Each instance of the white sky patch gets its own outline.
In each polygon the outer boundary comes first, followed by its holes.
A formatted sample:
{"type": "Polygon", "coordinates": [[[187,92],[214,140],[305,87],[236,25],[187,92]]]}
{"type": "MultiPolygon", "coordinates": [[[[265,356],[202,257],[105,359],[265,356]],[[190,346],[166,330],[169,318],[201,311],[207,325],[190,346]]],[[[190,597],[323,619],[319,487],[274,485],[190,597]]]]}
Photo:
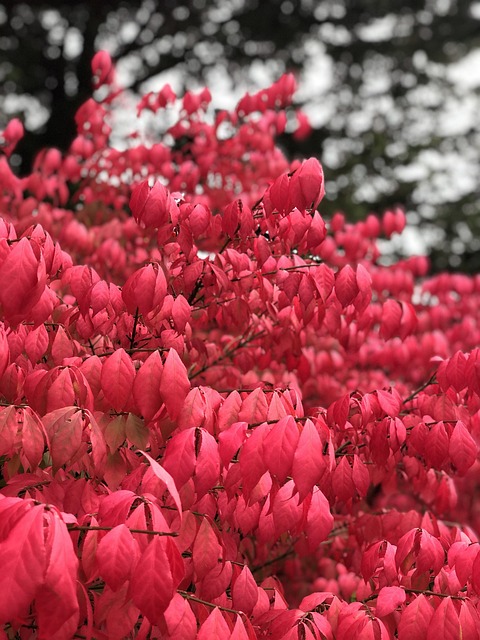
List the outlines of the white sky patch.
{"type": "MultiPolygon", "coordinates": [[[[480,87],[480,47],[472,50],[459,61],[450,65],[447,69],[447,78],[461,89],[465,91],[471,91],[480,87]]],[[[480,8],[480,3],[477,4],[480,8]]]]}
{"type": "Polygon", "coordinates": [[[393,37],[398,20],[396,16],[392,14],[388,14],[388,15],[372,21],[367,25],[362,25],[357,27],[356,31],[362,40],[368,42],[376,42],[389,40],[393,37]]]}
{"type": "Polygon", "coordinates": [[[388,256],[394,253],[406,256],[427,255],[428,249],[434,242],[436,238],[435,232],[429,229],[420,229],[415,226],[409,226],[407,225],[401,235],[396,234],[389,240],[376,240],[382,255],[388,256]]]}

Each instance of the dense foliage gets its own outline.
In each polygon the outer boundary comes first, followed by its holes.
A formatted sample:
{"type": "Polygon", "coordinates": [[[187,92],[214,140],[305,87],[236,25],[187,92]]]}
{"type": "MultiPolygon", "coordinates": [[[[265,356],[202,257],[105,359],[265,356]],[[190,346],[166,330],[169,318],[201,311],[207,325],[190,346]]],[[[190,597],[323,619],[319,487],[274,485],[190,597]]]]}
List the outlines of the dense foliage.
{"type": "Polygon", "coordinates": [[[53,148],[40,153],[31,176],[16,178],[7,161],[23,132],[19,121],[12,121],[3,133],[3,155],[0,159],[0,404],[0,568],[0,637],[12,639],[126,638],[219,639],[479,639],[480,555],[477,493],[480,422],[479,278],[445,274],[428,278],[425,258],[413,258],[387,267],[382,265],[375,239],[401,232],[406,221],[400,209],[351,225],[339,214],[326,223],[322,218],[323,172],[316,158],[289,164],[273,141],[284,128],[296,83],[287,75],[265,91],[244,97],[233,112],[209,113],[209,90],[177,97],[169,86],[140,100],[138,114],[149,111],[168,125],[162,140],[149,140],[135,125],[123,151],[111,146],[109,120],[122,100],[109,56],[102,51],[92,60],[97,97],[84,103],[75,118],[78,134],[65,157],[53,148]]]}
{"type": "Polygon", "coordinates": [[[106,48],[114,58],[129,89],[136,94],[161,87],[162,80],[174,81],[177,92],[206,85],[216,89],[216,103],[227,109],[226,101],[244,85],[262,87],[287,72],[297,73],[301,87],[296,97],[312,117],[313,133],[299,142],[288,133],[280,140],[290,157],[318,157],[326,171],[328,186],[323,205],[324,215],[343,209],[351,220],[363,219],[372,211],[383,211],[401,204],[409,215],[409,222],[421,225],[433,270],[454,269],[477,273],[480,269],[480,214],[477,185],[480,181],[480,124],[476,115],[480,109],[478,44],[480,5],[476,0],[156,0],[77,0],[27,0],[20,2],[0,2],[0,128],[5,127],[5,118],[19,117],[26,125],[27,133],[18,145],[11,163],[22,176],[30,171],[35,154],[46,145],[66,151],[75,135],[74,113],[90,95],[90,61],[97,50],[106,48]]]}

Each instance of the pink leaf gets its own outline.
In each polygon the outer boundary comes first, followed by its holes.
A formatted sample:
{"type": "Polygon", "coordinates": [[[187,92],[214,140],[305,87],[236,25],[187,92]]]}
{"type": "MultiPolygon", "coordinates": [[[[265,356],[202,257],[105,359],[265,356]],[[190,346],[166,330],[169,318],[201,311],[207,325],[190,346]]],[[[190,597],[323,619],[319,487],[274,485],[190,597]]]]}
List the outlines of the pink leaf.
{"type": "Polygon", "coordinates": [[[197,640],[229,640],[231,637],[231,631],[224,617],[219,609],[216,606],[205,621],[201,626],[197,635],[197,640]]]}
{"type": "Polygon", "coordinates": [[[139,560],[133,573],[130,585],[130,594],[134,603],[152,624],[160,624],[163,619],[162,614],[168,607],[174,595],[175,590],[178,585],[174,584],[173,578],[166,547],[167,541],[164,537],[154,536],[147,546],[139,560]]]}
{"type": "Polygon", "coordinates": [[[193,545],[192,554],[193,564],[197,580],[200,580],[207,575],[207,573],[216,567],[222,555],[222,551],[216,535],[212,527],[208,522],[206,518],[203,518],[198,531],[193,545]]]}
{"type": "MultiPolygon", "coordinates": [[[[29,606],[36,594],[38,588],[43,583],[46,564],[46,553],[43,529],[44,506],[36,506],[25,512],[12,528],[8,536],[0,545],[0,565],[3,569],[0,573],[0,590],[2,595],[0,599],[0,623],[12,622],[19,618],[27,615],[29,606]]],[[[2,514],[2,519],[8,517],[8,510],[2,514]]]]}
{"type": "Polygon", "coordinates": [[[283,483],[291,473],[294,455],[297,444],[299,440],[299,433],[297,425],[292,416],[287,416],[277,422],[266,437],[263,445],[265,453],[265,459],[270,473],[272,477],[276,477],[279,483],[283,483]]]}
{"type": "Polygon", "coordinates": [[[478,451],[477,445],[462,421],[457,421],[452,433],[449,444],[449,455],[452,462],[458,471],[459,475],[464,475],[473,465],[477,459],[478,451]]]}
{"type": "Polygon", "coordinates": [[[181,412],[184,402],[190,388],[190,382],[188,378],[187,371],[184,365],[175,349],[171,348],[166,359],[160,382],[160,394],[166,406],[169,415],[172,420],[176,420],[181,412]]]}
{"type": "Polygon", "coordinates": [[[137,372],[133,386],[133,397],[137,406],[147,423],[151,421],[162,405],[162,400],[160,394],[160,383],[163,371],[163,364],[159,352],[155,351],[148,357],[137,372]]]}
{"type": "Polygon", "coordinates": [[[38,593],[36,599],[37,620],[40,638],[51,638],[55,640],[70,640],[77,629],[79,616],[79,606],[77,596],[77,576],[78,562],[71,539],[65,524],[55,511],[46,512],[48,524],[48,532],[46,538],[46,545],[48,556],[48,564],[44,583],[38,593]]]}
{"type": "Polygon", "coordinates": [[[405,602],[406,596],[404,589],[394,586],[389,587],[384,587],[380,589],[376,603],[376,607],[375,611],[377,616],[383,617],[388,615],[405,602]]]}
{"type": "Polygon", "coordinates": [[[346,264],[336,275],[335,280],[335,287],[336,295],[342,306],[345,307],[352,303],[356,297],[359,291],[355,272],[350,265],[346,264]]]}
{"type": "Polygon", "coordinates": [[[232,587],[232,600],[234,608],[244,612],[250,616],[258,600],[258,586],[250,570],[246,565],[241,570],[232,587]]]}
{"type": "Polygon", "coordinates": [[[307,520],[305,531],[309,549],[312,553],[317,549],[319,544],[327,538],[333,526],[333,517],[330,510],[330,504],[320,489],[315,488],[313,492],[311,502],[308,509],[307,520]]]}
{"type": "Polygon", "coordinates": [[[108,532],[101,540],[98,546],[96,555],[101,576],[113,591],[117,591],[130,577],[132,569],[138,559],[139,553],[138,546],[132,535],[126,525],[120,524],[108,532]]]}
{"type": "Polygon", "coordinates": [[[321,440],[317,430],[311,420],[306,420],[300,435],[294,455],[292,470],[292,476],[294,480],[300,496],[300,501],[303,501],[308,493],[312,490],[314,486],[321,478],[327,466],[326,460],[323,454],[323,448],[321,440]]]}
{"type": "Polygon", "coordinates": [[[101,382],[102,390],[107,400],[116,411],[122,411],[126,406],[130,398],[135,377],[135,369],[130,357],[122,347],[107,358],[103,364],[101,376],[101,382]]]}
{"type": "Polygon", "coordinates": [[[146,453],[142,451],[140,451],[147,459],[149,462],[152,470],[156,477],[159,478],[168,490],[174,501],[179,513],[181,520],[182,512],[182,506],[179,494],[176,486],[174,481],[172,477],[162,466],[146,453]]]}

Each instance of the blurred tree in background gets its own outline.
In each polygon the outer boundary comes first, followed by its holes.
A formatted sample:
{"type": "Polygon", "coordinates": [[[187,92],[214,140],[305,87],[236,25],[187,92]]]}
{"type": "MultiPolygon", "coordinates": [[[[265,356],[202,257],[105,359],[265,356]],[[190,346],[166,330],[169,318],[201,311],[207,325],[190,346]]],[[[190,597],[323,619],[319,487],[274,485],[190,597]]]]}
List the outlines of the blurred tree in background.
{"type": "Polygon", "coordinates": [[[452,268],[480,272],[480,2],[468,0],[147,0],[140,2],[86,0],[78,2],[33,0],[29,2],[0,2],[0,110],[4,121],[14,116],[22,117],[28,132],[12,159],[19,172],[28,172],[36,153],[45,145],[66,149],[74,136],[74,112],[91,95],[91,59],[96,50],[104,48],[112,53],[124,82],[134,91],[154,90],[168,79],[178,89],[199,87],[208,82],[224,99],[237,97],[246,87],[260,88],[285,71],[296,70],[300,84],[298,97],[314,126],[312,134],[301,143],[286,134],[282,142],[290,157],[317,155],[324,165],[327,181],[327,198],[320,209],[325,216],[333,213],[333,202],[355,219],[402,203],[426,239],[434,269],[452,268]]]}

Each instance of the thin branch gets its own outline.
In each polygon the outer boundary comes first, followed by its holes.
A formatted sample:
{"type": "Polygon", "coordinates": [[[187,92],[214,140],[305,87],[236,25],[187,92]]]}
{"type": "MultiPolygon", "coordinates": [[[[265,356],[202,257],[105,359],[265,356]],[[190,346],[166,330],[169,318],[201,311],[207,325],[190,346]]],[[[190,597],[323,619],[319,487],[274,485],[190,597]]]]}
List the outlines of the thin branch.
{"type": "Polygon", "coordinates": [[[430,385],[436,382],[436,374],[434,373],[429,379],[413,392],[408,397],[403,400],[403,404],[405,404],[414,399],[419,393],[430,385]]]}
{"type": "Polygon", "coordinates": [[[246,338],[235,346],[226,351],[214,361],[210,363],[206,364],[200,369],[190,375],[190,380],[201,374],[205,371],[214,366],[233,355],[236,351],[244,347],[251,342],[257,338],[262,337],[267,331],[263,330],[255,334],[254,334],[248,338],[246,338]]]}
{"type": "MultiPolygon", "coordinates": [[[[125,352],[130,355],[138,353],[152,353],[157,351],[162,352],[167,352],[170,350],[167,348],[158,347],[156,348],[146,348],[136,347],[134,348],[129,348],[125,349],[125,352]]],[[[96,354],[94,354],[98,357],[106,357],[115,354],[117,350],[113,350],[105,352],[96,354]]],[[[82,356],[81,355],[82,359],[86,359],[90,357],[88,353],[87,355],[82,356]]]]}
{"type": "Polygon", "coordinates": [[[139,308],[137,307],[135,311],[133,327],[132,329],[132,333],[130,337],[130,350],[133,350],[135,347],[135,340],[137,328],[139,317],[139,308]]]}
{"type": "MultiPolygon", "coordinates": [[[[68,526],[68,531],[110,531],[115,527],[105,526],[86,526],[74,525],[72,526],[68,526]]],[[[153,530],[135,529],[129,529],[130,532],[133,533],[153,535],[163,536],[178,537],[179,534],[176,532],[162,532],[153,530]]]]}
{"type": "Polygon", "coordinates": [[[194,602],[213,608],[217,608],[222,611],[230,613],[237,615],[240,615],[240,612],[236,610],[203,600],[185,591],[177,590],[177,592],[183,597],[194,602]]]}
{"type": "Polygon", "coordinates": [[[449,597],[453,599],[459,600],[463,600],[467,599],[467,596],[461,596],[442,593],[429,590],[424,590],[409,588],[402,587],[405,592],[415,594],[420,594],[428,596],[435,596],[443,598],[449,597]]]}
{"type": "Polygon", "coordinates": [[[251,572],[254,573],[260,571],[264,568],[284,559],[288,557],[294,553],[294,549],[292,548],[280,555],[265,562],[261,565],[254,567],[252,567],[251,572]]]}

